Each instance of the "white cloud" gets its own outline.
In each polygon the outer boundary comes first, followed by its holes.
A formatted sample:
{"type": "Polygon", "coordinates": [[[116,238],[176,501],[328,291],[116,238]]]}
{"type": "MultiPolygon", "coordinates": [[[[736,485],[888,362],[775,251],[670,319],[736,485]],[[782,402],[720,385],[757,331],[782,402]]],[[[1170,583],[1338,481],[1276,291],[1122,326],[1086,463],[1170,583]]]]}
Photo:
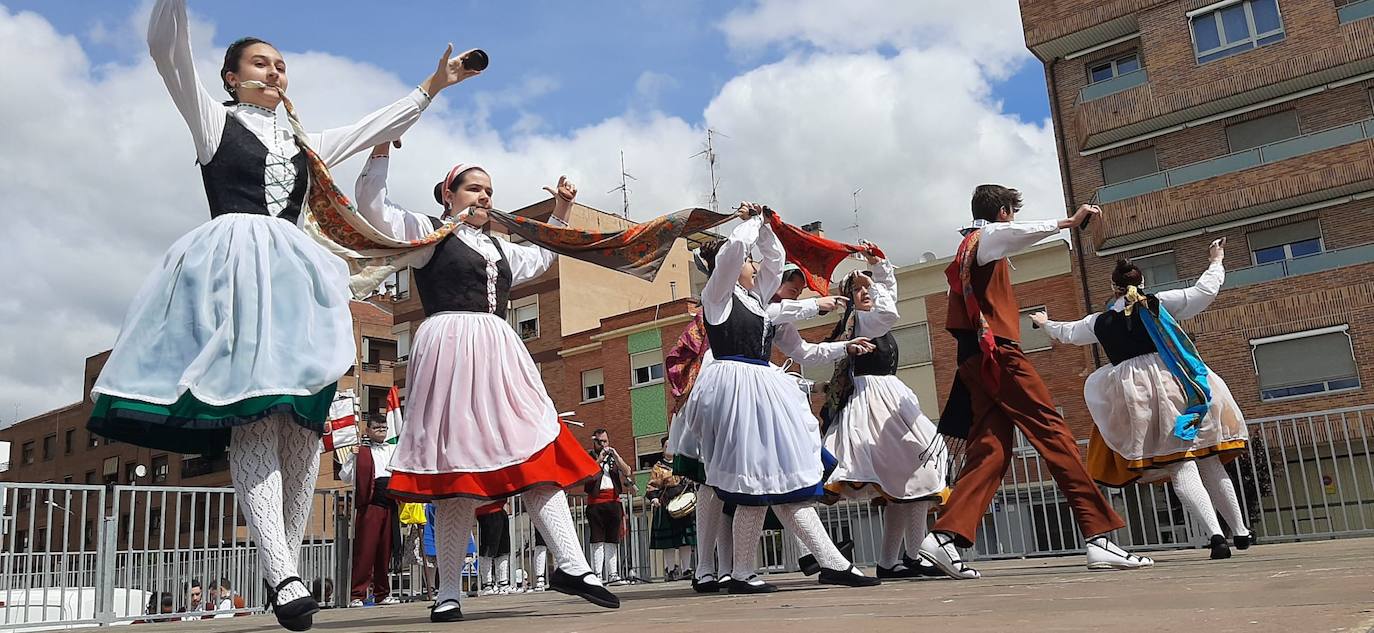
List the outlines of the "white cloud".
{"type": "MultiPolygon", "coordinates": [[[[722,207],[743,199],[766,201],[795,223],[823,219],[832,237],[853,241],[849,191],[862,186],[862,231],[901,264],[913,262],[925,249],[948,255],[957,243],[956,227],[968,218],[968,193],[979,182],[999,182],[1021,188],[1027,195],[1027,217],[1060,215],[1062,204],[1052,135],[1047,123],[1026,123],[1002,113],[989,84],[1006,69],[988,61],[1020,45],[1019,31],[1009,40],[1002,23],[961,31],[954,26],[968,16],[988,14],[951,3],[919,3],[948,17],[943,24],[903,8],[887,26],[846,7],[836,26],[804,15],[836,5],[798,4],[787,24],[764,21],[781,6],[766,0],[753,11],[729,15],[721,27],[735,39],[798,46],[780,61],[752,68],[726,81],[704,111],[701,124],[661,113],[648,98],[671,86],[660,74],[644,73],[635,87],[634,103],[592,125],[551,132],[534,105],[557,98],[558,83],[533,75],[506,92],[486,91],[480,77],[446,91],[413,129],[393,160],[391,189],[396,200],[417,210],[435,210],[430,189],[454,162],[481,162],[493,173],[497,205],[511,210],[546,197],[541,188],[565,173],[579,182],[582,203],[618,211],[621,150],[632,175],[631,216],[640,219],[705,202],[709,186],[705,162],[690,157],[701,149],[707,125],[730,136],[719,140],[722,207]],[[510,114],[517,124],[497,131],[489,120],[510,114]]],[[[42,17],[0,9],[0,58],[28,60],[0,67],[0,115],[7,123],[0,140],[0,220],[6,228],[0,262],[11,280],[0,300],[0,417],[7,420],[16,401],[26,417],[80,398],[82,359],[111,346],[136,286],[171,242],[209,217],[189,137],[147,57],[101,64],[96,73],[77,39],[56,32],[42,17]]],[[[291,93],[308,129],[345,124],[409,91],[418,77],[399,77],[373,65],[328,54],[293,52],[281,42],[291,66],[291,93]]],[[[201,76],[214,77],[222,51],[209,45],[211,25],[193,25],[201,76]]],[[[347,192],[361,161],[355,158],[335,172],[347,192]]],[[[1013,2],[1000,0],[999,13],[1017,14],[1013,2]]]]}

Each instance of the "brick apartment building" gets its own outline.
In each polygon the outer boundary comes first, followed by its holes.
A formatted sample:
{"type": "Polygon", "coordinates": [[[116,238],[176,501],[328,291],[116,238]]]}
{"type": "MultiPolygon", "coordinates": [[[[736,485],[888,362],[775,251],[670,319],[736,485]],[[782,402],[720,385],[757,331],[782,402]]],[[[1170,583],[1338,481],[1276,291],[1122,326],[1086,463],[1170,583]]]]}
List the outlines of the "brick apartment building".
{"type": "Polygon", "coordinates": [[[1110,296],[1109,274],[1117,258],[1128,257],[1141,266],[1152,291],[1191,284],[1206,268],[1208,243],[1227,237],[1227,285],[1212,309],[1183,324],[1211,366],[1224,377],[1248,417],[1279,416],[1370,404],[1365,384],[1374,365],[1374,242],[1374,125],[1370,91],[1374,81],[1374,3],[1369,0],[1173,0],[1021,0],[1027,46],[1045,64],[1068,207],[1095,199],[1105,211],[1078,239],[1079,309],[1051,315],[1069,319],[1101,307],[1110,296]]]}

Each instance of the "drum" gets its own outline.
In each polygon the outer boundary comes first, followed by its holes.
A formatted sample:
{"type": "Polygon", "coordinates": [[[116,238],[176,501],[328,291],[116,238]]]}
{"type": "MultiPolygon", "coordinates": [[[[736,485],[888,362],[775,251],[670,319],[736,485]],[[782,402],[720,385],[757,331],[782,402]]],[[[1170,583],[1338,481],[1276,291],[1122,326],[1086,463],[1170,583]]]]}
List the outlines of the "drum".
{"type": "Polygon", "coordinates": [[[696,500],[696,496],[694,492],[690,490],[685,490],[667,503],[666,508],[669,515],[674,518],[683,518],[692,514],[695,510],[696,500]]]}

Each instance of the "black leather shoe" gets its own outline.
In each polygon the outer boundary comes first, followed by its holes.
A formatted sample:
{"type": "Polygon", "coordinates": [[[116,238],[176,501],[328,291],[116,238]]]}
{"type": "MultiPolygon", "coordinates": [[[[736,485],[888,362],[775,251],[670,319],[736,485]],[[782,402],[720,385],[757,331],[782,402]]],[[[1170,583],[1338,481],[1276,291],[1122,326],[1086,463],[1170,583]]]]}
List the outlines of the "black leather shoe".
{"type": "Polygon", "coordinates": [[[881,566],[877,566],[876,575],[877,579],[900,579],[915,578],[921,575],[918,570],[899,564],[889,568],[881,566]]]}
{"type": "Polygon", "coordinates": [[[1247,535],[1234,537],[1234,545],[1237,550],[1245,550],[1258,542],[1253,533],[1247,535]]]}
{"type": "Polygon", "coordinates": [[[436,623],[442,623],[459,621],[463,620],[463,615],[460,606],[459,601],[455,599],[447,599],[437,603],[431,608],[430,621],[436,623]],[[444,607],[451,604],[451,609],[438,610],[440,607],[444,607]]]}
{"type": "Polygon", "coordinates": [[[1209,545],[1211,550],[1210,559],[1217,560],[1229,559],[1232,555],[1231,551],[1224,536],[1220,534],[1216,534],[1211,536],[1209,545]]]}
{"type": "Polygon", "coordinates": [[[847,570],[822,569],[820,573],[819,584],[831,584],[855,587],[866,587],[880,585],[882,581],[878,578],[865,576],[853,573],[856,568],[851,565],[847,570]]]}
{"type": "MultiPolygon", "coordinates": [[[[731,594],[753,594],[772,593],[777,591],[778,589],[775,585],[765,582],[758,584],[752,584],[745,580],[739,580],[731,579],[728,585],[728,592],[731,594]]],[[[754,575],[751,580],[758,577],[754,575]]]]}
{"type": "Polygon", "coordinates": [[[809,576],[815,575],[821,571],[821,567],[813,554],[808,554],[797,559],[800,570],[804,575],[809,576]]]}
{"type": "Polygon", "coordinates": [[[284,628],[291,631],[307,631],[313,627],[313,615],[320,611],[319,603],[307,591],[307,595],[281,605],[277,605],[277,597],[281,589],[294,582],[305,586],[301,578],[294,576],[285,579],[274,588],[269,585],[264,581],[270,606],[280,625],[284,628]]]}
{"type": "Polygon", "coordinates": [[[559,592],[580,597],[596,605],[607,608],[619,608],[620,602],[616,596],[603,586],[586,582],[587,577],[594,577],[593,572],[587,572],[579,576],[574,577],[560,569],[556,569],[550,577],[549,588],[559,592]]]}
{"type": "Polygon", "coordinates": [[[707,575],[708,580],[692,579],[692,589],[698,593],[714,593],[718,592],[720,588],[719,583],[714,576],[707,575]]]}

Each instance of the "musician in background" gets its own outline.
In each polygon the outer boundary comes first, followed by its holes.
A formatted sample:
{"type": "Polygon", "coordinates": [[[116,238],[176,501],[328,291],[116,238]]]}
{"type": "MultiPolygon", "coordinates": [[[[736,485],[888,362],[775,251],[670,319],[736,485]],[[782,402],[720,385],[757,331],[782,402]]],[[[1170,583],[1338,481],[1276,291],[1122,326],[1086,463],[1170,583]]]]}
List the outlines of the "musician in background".
{"type": "Polygon", "coordinates": [[[363,607],[370,587],[376,605],[398,604],[399,600],[390,594],[389,571],[393,550],[399,543],[398,505],[387,492],[391,474],[389,467],[395,446],[386,442],[389,429],[385,417],[378,416],[368,419],[363,447],[355,446],[338,450],[345,453],[338,473],[341,480],[355,486],[355,520],[350,607],[363,607]]]}
{"type": "Polygon", "coordinates": [[[632,478],[633,470],[610,444],[607,431],[603,428],[593,431],[593,447],[588,451],[601,467],[601,475],[587,482],[585,489],[588,498],[586,516],[589,528],[592,554],[591,566],[593,571],[613,585],[623,584],[619,574],[619,546],[621,542],[624,512],[619,498],[626,486],[634,494],[635,488],[632,478]]]}
{"type": "Polygon", "coordinates": [[[664,551],[665,581],[686,580],[692,578],[693,552],[696,541],[694,511],[675,518],[668,511],[671,503],[690,489],[690,483],[685,477],[673,474],[673,456],[666,450],[667,436],[662,439],[663,453],[660,459],[652,468],[645,496],[653,510],[650,549],[664,551]]]}

